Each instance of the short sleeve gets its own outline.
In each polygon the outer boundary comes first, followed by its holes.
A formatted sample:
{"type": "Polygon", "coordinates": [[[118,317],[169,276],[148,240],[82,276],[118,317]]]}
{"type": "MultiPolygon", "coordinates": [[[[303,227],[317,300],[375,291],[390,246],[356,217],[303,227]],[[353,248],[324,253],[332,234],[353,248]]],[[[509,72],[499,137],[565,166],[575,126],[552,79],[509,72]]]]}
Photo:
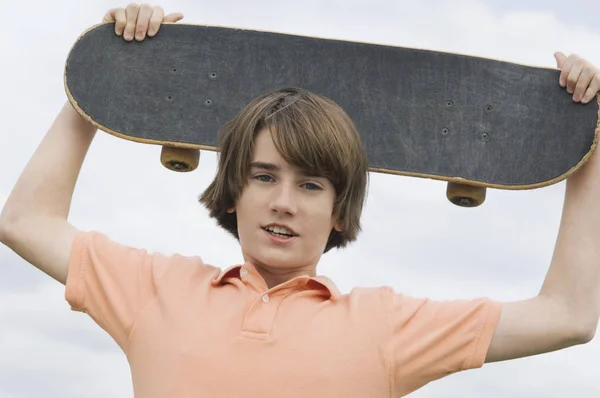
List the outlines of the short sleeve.
{"type": "Polygon", "coordinates": [[[388,290],[388,300],[390,313],[388,317],[391,324],[392,342],[392,373],[395,396],[404,396],[422,387],[430,382],[460,371],[476,368],[483,366],[492,337],[498,323],[502,307],[500,303],[484,298],[450,301],[436,301],[424,298],[414,298],[388,290]]]}
{"type": "Polygon", "coordinates": [[[145,250],[126,246],[112,241],[106,236],[97,232],[82,232],[77,234],[73,243],[65,291],[65,298],[73,310],[86,313],[101,327],[125,350],[129,334],[141,309],[155,295],[158,281],[168,267],[169,258],[160,254],[150,254],[145,250]]]}

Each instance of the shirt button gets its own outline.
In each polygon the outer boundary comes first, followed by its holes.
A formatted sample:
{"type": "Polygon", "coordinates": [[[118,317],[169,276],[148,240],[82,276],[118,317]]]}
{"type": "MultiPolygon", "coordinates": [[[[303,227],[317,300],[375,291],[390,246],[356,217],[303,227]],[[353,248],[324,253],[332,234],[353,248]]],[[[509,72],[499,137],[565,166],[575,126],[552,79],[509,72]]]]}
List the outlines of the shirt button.
{"type": "Polygon", "coordinates": [[[268,303],[270,299],[268,295],[265,294],[262,298],[262,299],[264,303],[268,303]]]}
{"type": "Polygon", "coordinates": [[[244,278],[246,277],[248,273],[247,269],[243,268],[242,268],[240,272],[241,277],[244,278]]]}

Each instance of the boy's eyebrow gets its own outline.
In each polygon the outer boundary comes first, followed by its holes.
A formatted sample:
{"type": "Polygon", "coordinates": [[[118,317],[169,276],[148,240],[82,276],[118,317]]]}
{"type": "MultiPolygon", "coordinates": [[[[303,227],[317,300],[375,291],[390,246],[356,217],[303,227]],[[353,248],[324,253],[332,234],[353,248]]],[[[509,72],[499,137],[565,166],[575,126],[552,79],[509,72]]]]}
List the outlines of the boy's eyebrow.
{"type": "Polygon", "coordinates": [[[255,161],[250,163],[250,168],[253,169],[261,169],[269,171],[279,171],[280,167],[278,165],[271,163],[261,162],[255,161]]]}

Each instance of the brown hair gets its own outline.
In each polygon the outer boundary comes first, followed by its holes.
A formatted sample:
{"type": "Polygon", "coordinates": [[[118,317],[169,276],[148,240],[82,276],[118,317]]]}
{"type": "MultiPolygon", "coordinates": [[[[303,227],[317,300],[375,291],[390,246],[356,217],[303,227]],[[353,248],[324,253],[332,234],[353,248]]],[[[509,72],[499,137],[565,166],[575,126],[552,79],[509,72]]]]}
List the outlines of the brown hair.
{"type": "Polygon", "coordinates": [[[218,147],[220,152],[217,175],[198,200],[209,210],[210,216],[216,218],[218,224],[238,238],[236,214],[227,213],[227,209],[234,207],[246,183],[253,152],[255,135],[265,127],[271,131],[276,148],[286,162],[310,174],[328,178],[335,189],[334,218],[339,221],[343,231],[332,230],[325,248],[325,253],[334,247],[344,247],[350,242],[355,240],[361,228],[360,220],[366,193],[368,178],[368,162],[363,144],[352,120],[336,103],[329,99],[305,90],[294,88],[285,88],[264,94],[253,100],[232,120],[225,124],[220,131],[218,147]]]}

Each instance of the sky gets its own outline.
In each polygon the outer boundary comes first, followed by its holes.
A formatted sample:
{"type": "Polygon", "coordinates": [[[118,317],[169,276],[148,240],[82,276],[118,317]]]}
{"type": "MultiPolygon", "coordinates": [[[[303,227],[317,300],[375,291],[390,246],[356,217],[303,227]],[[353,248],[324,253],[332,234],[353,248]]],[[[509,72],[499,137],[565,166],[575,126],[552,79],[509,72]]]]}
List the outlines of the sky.
{"type": "MultiPolygon", "coordinates": [[[[532,191],[488,191],[486,202],[475,210],[452,206],[445,198],[446,184],[436,181],[372,173],[360,240],[344,250],[325,254],[317,271],[333,279],[344,294],[357,286],[392,286],[397,292],[440,299],[487,297],[506,302],[537,295],[551,259],[563,205],[564,183],[532,191]]],[[[385,0],[225,1],[181,0],[158,3],[168,12],[183,12],[185,23],[209,24],[462,53],[539,66],[556,67],[553,52],[576,53],[600,66],[600,3],[591,1],[522,0],[418,1],[385,0]]],[[[118,242],[168,254],[200,254],[207,262],[225,268],[240,261],[241,254],[235,240],[216,226],[196,199],[214,175],[217,157],[211,152],[202,152],[200,167],[193,173],[174,173],[163,168],[159,161],[160,147],[136,144],[99,132],[90,148],[74,196],[70,220],[77,228],[99,230],[118,242]]],[[[133,396],[127,360],[112,339],[84,314],[72,312],[64,297],[64,288],[0,244],[0,398],[61,397],[111,398],[133,396]]],[[[66,100],[63,84],[64,61],[73,43],[84,30],[100,21],[109,8],[128,5],[110,1],[56,0],[52,2],[8,1],[2,3],[4,20],[0,27],[2,128],[0,132],[0,202],[2,206],[25,165],[66,100]]],[[[600,337],[589,344],[530,358],[488,365],[437,381],[410,395],[417,398],[534,397],[597,397],[600,393],[600,337]]]]}

